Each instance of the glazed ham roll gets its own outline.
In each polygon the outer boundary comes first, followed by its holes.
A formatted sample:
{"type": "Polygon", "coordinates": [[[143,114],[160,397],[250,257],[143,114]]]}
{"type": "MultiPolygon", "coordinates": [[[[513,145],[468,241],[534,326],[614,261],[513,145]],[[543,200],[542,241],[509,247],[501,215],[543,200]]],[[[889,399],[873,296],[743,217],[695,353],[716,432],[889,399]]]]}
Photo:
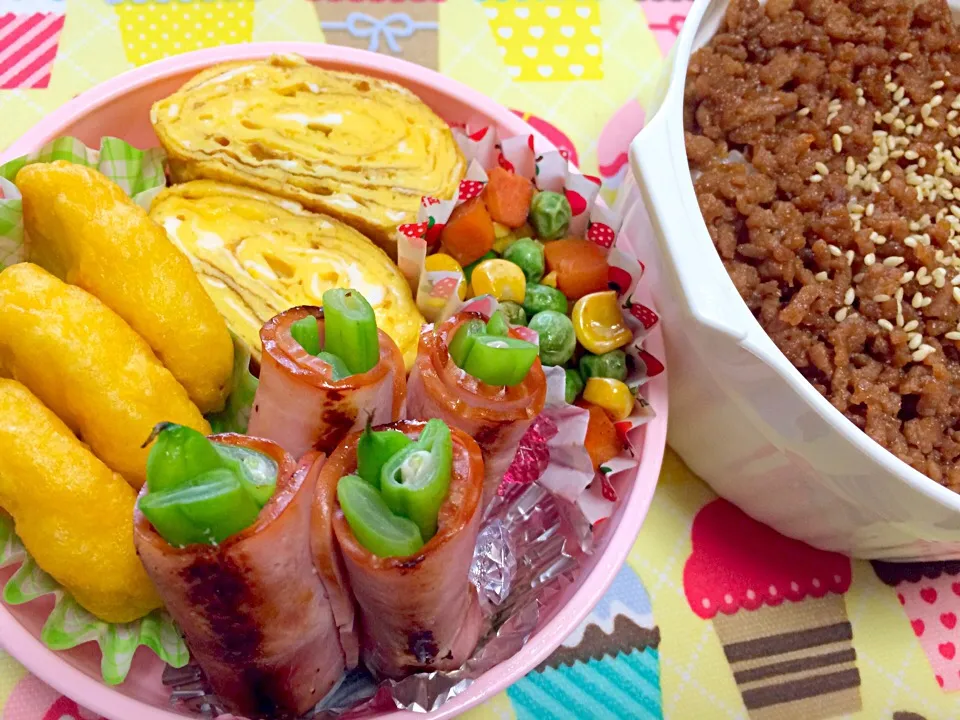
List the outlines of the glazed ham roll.
{"type": "MultiPolygon", "coordinates": [[[[485,320],[478,313],[465,312],[456,314],[436,327],[424,329],[420,338],[418,355],[408,382],[406,417],[424,420],[435,417],[471,436],[482,449],[485,466],[483,505],[487,504],[495,494],[502,478],[512,461],[520,440],[532,422],[543,409],[546,395],[546,379],[539,358],[534,363],[526,377],[520,384],[510,387],[489,385],[478,380],[459,368],[450,357],[448,346],[461,324],[473,319],[485,320]]],[[[522,339],[514,330],[510,335],[522,339]]]]}
{"type": "Polygon", "coordinates": [[[330,365],[307,352],[291,334],[292,324],[312,314],[317,318],[322,339],[324,322],[322,308],[303,306],[285,311],[266,323],[260,333],[263,348],[259,384],[248,429],[251,435],[272,439],[298,459],[311,449],[330,453],[350,431],[362,428],[368,421],[377,424],[396,421],[400,418],[406,391],[406,377],[403,359],[398,347],[387,334],[378,329],[380,360],[370,371],[335,380],[330,365]]]}
{"type": "MultiPolygon", "coordinates": [[[[139,556],[166,606],[182,630],[191,653],[203,669],[215,692],[232,712],[249,717],[275,714],[298,716],[310,709],[335,685],[347,666],[329,601],[314,570],[309,541],[311,504],[315,487],[310,465],[297,463],[274,442],[237,435],[219,435],[212,440],[258,451],[278,463],[277,489],[252,526],[217,545],[191,545],[181,548],[173,547],[162,538],[138,508],[134,516],[134,540],[139,556]]],[[[314,467],[322,466],[324,457],[311,458],[314,467]]]]}
{"type": "MultiPolygon", "coordinates": [[[[483,458],[477,444],[465,433],[452,429],[453,453],[451,481],[447,498],[440,507],[436,534],[411,557],[379,557],[360,544],[350,527],[336,498],[339,479],[356,471],[359,433],[349,435],[319,470],[312,522],[312,544],[316,568],[328,589],[346,598],[352,593],[358,606],[361,626],[360,647],[364,664],[375,676],[398,679],[415,672],[457,669],[472,655],[484,625],[475,588],[468,578],[480,525],[483,470],[483,458]]],[[[413,440],[418,437],[425,423],[405,421],[376,429],[397,428],[413,440]]]]}

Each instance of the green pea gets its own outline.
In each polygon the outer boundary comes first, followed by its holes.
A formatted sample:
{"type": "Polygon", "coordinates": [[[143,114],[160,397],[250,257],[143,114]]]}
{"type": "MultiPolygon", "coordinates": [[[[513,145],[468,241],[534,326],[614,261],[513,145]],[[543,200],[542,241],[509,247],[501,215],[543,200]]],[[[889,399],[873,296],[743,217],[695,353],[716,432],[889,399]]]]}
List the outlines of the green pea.
{"type": "Polygon", "coordinates": [[[523,308],[529,317],[546,310],[552,310],[565,315],[568,311],[568,301],[562,292],[549,286],[534,283],[527,285],[523,304],[523,308]]]}
{"type": "Polygon", "coordinates": [[[512,325],[518,325],[527,326],[527,315],[523,307],[518,303],[511,301],[500,301],[499,306],[499,310],[503,312],[508,322],[512,325]]]}
{"type": "Polygon", "coordinates": [[[569,202],[564,195],[550,191],[543,191],[536,194],[532,201],[529,215],[530,221],[541,240],[554,240],[562,238],[567,232],[572,216],[572,210],[569,202]]]}
{"type": "Polygon", "coordinates": [[[484,255],[474,262],[467,265],[463,268],[465,278],[468,284],[471,282],[472,274],[478,264],[488,259],[493,259],[497,258],[497,254],[491,250],[484,254],[484,255]]]}
{"type": "Polygon", "coordinates": [[[627,377],[627,359],[624,351],[618,349],[599,355],[586,354],[579,360],[579,371],[584,380],[594,377],[605,378],[610,378],[622,381],[627,377]]]}
{"type": "Polygon", "coordinates": [[[533,316],[529,322],[529,327],[537,332],[539,336],[540,357],[543,365],[562,365],[572,358],[576,345],[576,339],[572,321],[565,315],[559,312],[551,310],[545,310],[533,316]]]}
{"type": "Polygon", "coordinates": [[[577,370],[566,368],[565,401],[569,404],[573,404],[584,388],[585,384],[581,376],[577,370]]]}
{"type": "Polygon", "coordinates": [[[508,247],[504,253],[503,258],[519,266],[523,271],[528,283],[538,283],[543,276],[545,268],[544,251],[543,245],[538,241],[528,238],[518,240],[508,247]]]}

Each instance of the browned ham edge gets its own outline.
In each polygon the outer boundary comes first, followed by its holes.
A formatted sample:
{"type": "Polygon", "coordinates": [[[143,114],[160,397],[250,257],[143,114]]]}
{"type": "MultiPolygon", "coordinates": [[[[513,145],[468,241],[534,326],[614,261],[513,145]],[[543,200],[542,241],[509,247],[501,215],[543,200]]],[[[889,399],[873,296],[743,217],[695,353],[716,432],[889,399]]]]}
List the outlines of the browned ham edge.
{"type": "MultiPolygon", "coordinates": [[[[425,420],[436,417],[474,437],[483,452],[485,471],[483,506],[491,500],[511,463],[521,439],[530,425],[543,408],[546,396],[546,380],[540,360],[536,360],[523,382],[515,387],[493,386],[480,382],[456,366],[449,354],[448,345],[460,325],[473,318],[484,319],[478,313],[463,312],[455,315],[433,329],[425,329],[420,338],[418,355],[408,382],[407,397],[407,417],[425,420]]],[[[520,338],[515,332],[510,334],[520,338]]]]}
{"type": "Polygon", "coordinates": [[[324,327],[322,308],[303,306],[287,310],[265,323],[260,333],[263,348],[258,387],[248,429],[249,434],[274,440],[298,459],[312,449],[330,453],[348,432],[362,428],[369,418],[375,425],[400,419],[406,392],[406,372],[402,355],[395,342],[379,329],[380,361],[370,371],[334,381],[331,368],[327,363],[309,354],[290,334],[291,324],[309,315],[317,317],[322,339],[324,327]]]}
{"type": "MultiPolygon", "coordinates": [[[[414,556],[403,558],[381,558],[368,551],[355,538],[336,500],[336,488],[340,478],[356,471],[356,449],[359,433],[354,433],[344,440],[319,472],[314,506],[312,538],[316,568],[326,584],[337,584],[346,598],[352,592],[358,605],[361,630],[361,652],[365,665],[376,677],[401,678],[415,672],[457,669],[467,660],[475,648],[484,625],[475,589],[468,577],[481,520],[483,461],[480,449],[470,436],[453,428],[454,456],[450,492],[439,513],[437,534],[414,556]]],[[[425,423],[406,421],[385,426],[398,429],[416,439],[425,423]]]]}
{"type": "Polygon", "coordinates": [[[312,458],[312,464],[296,464],[292,457],[271,441],[232,434],[213,436],[219,442],[249,448],[266,454],[278,463],[277,490],[252,526],[216,546],[198,545],[176,548],[168,544],[137,509],[134,518],[134,540],[142,562],[170,612],[184,634],[193,658],[199,663],[216,693],[231,712],[253,718],[262,716],[297,717],[311,708],[332,688],[344,672],[345,660],[330,603],[314,570],[310,547],[310,514],[318,468],[324,463],[322,454],[312,458]]]}

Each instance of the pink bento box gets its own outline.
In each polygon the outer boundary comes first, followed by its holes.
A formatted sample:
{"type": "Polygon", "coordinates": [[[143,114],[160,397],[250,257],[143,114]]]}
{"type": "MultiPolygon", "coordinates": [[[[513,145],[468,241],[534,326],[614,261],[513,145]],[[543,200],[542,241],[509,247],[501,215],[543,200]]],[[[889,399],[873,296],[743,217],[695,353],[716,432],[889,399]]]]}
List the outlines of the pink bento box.
{"type": "MultiPolygon", "coordinates": [[[[446,120],[452,123],[478,122],[496,126],[503,137],[531,133],[545,146],[549,144],[514,113],[467,86],[417,65],[375,53],[328,45],[304,43],[259,43],[240,46],[227,46],[174,57],[133,70],[96,86],[50,114],[0,155],[0,162],[21,156],[62,135],[76,136],[90,146],[98,146],[101,136],[115,136],[143,149],[158,145],[148,117],[153,102],[172,93],[195,73],[214,64],[265,57],[274,54],[294,53],[324,67],[359,72],[394,80],[412,90],[446,120]]],[[[604,523],[596,552],[589,558],[578,580],[556,602],[533,637],[518,654],[487,672],[464,692],[428,716],[433,720],[452,717],[494,696],[538,665],[580,624],[608,588],[632,546],[646,514],[656,486],[666,442],[667,387],[665,372],[645,385],[643,393],[658,415],[642,429],[642,456],[631,487],[621,498],[615,514],[604,523]]],[[[139,650],[127,681],[115,689],[101,683],[99,650],[92,644],[67,652],[51,652],[38,640],[51,601],[42,599],[15,608],[0,604],[0,645],[41,679],[90,710],[112,720],[177,720],[185,716],[170,709],[167,690],[160,683],[162,663],[147,650],[139,650]]],[[[644,343],[655,356],[663,357],[663,343],[658,327],[644,343]]],[[[382,717],[397,720],[425,716],[399,711],[382,717]]],[[[12,574],[12,570],[0,571],[0,586],[12,574]]]]}

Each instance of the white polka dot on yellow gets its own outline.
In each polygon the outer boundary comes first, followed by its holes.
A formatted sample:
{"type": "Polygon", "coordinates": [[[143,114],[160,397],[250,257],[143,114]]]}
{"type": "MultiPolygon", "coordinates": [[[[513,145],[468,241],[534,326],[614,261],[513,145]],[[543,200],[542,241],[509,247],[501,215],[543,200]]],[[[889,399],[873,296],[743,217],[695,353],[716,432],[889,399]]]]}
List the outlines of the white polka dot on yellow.
{"type": "Polygon", "coordinates": [[[508,73],[515,80],[525,82],[599,80],[603,78],[600,15],[600,0],[558,0],[554,3],[542,0],[486,0],[482,5],[508,73]]]}
{"type": "Polygon", "coordinates": [[[166,3],[150,2],[140,4],[124,3],[116,6],[123,43],[128,60],[135,65],[141,65],[166,57],[193,50],[251,41],[253,36],[254,0],[225,0],[221,2],[185,1],[174,0],[166,3]]]}

